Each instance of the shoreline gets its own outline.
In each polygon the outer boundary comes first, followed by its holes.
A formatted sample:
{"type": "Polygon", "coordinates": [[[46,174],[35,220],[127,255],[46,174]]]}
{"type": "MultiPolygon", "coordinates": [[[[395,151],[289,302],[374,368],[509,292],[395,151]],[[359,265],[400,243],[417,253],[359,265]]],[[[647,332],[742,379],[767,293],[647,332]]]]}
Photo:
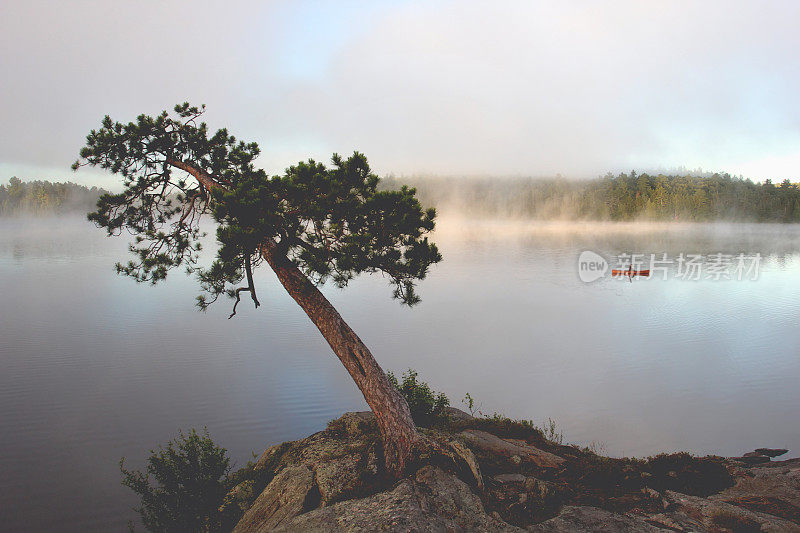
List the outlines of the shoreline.
{"type": "Polygon", "coordinates": [[[662,454],[646,459],[608,458],[588,450],[548,441],[541,432],[526,423],[502,418],[476,418],[450,407],[446,424],[420,429],[425,440],[436,444],[423,449],[400,480],[387,479],[382,473],[381,444],[372,412],[347,413],[329,423],[327,428],[306,438],[271,446],[254,462],[233,474],[236,482],[220,510],[228,514],[235,533],[275,531],[351,531],[374,530],[397,531],[635,531],[800,531],[800,458],[777,460],[787,450],[762,449],[739,458],[696,457],[686,453],[662,454]]]}
{"type": "Polygon", "coordinates": [[[435,238],[438,235],[448,236],[454,233],[472,229],[491,229],[494,237],[505,233],[578,234],[589,234],[593,233],[646,234],[655,232],[672,233],[683,233],[694,230],[715,230],[721,234],[730,233],[730,229],[757,228],[776,230],[782,229],[786,232],[800,231],[800,223],[788,222],[726,221],[655,221],[646,219],[630,221],[536,219],[505,217],[471,217],[438,211],[436,228],[432,234],[435,238]]]}

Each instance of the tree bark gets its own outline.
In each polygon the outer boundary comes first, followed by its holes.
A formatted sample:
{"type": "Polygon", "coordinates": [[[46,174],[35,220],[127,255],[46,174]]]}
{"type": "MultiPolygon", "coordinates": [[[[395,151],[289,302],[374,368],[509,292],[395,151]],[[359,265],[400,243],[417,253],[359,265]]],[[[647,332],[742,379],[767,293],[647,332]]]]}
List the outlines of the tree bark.
{"type": "Polygon", "coordinates": [[[261,252],[290,296],[296,301],[314,323],[355,382],[375,416],[382,436],[385,462],[387,473],[395,477],[402,475],[415,443],[419,437],[407,403],[397,390],[392,386],[387,377],[367,347],[318,288],[290,261],[279,250],[278,244],[270,238],[262,245],[261,252]]]}
{"type": "MultiPolygon", "coordinates": [[[[409,460],[414,446],[420,438],[410,412],[407,402],[393,386],[367,347],[318,288],[286,256],[277,242],[272,238],[266,238],[259,252],[276,274],[286,291],[296,301],[319,330],[358,387],[376,418],[382,436],[386,469],[389,476],[398,477],[402,475],[409,460]]],[[[191,174],[208,190],[224,187],[207,174],[192,165],[169,158],[168,163],[191,174]]]]}

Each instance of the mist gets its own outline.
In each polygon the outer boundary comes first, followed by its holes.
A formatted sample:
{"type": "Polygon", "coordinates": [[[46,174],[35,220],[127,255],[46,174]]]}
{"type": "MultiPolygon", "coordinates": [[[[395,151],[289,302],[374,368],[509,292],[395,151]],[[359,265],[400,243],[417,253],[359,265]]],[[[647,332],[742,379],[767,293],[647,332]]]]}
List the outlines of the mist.
{"type": "MultiPolygon", "coordinates": [[[[800,161],[800,109],[793,103],[800,86],[795,56],[800,5],[794,2],[673,2],[655,5],[628,1],[559,4],[446,2],[358,3],[229,3],[109,4],[87,1],[66,3],[6,2],[0,8],[0,67],[5,75],[0,110],[4,125],[0,138],[0,173],[32,179],[65,179],[86,134],[106,114],[128,121],[140,113],[154,114],[183,100],[208,104],[207,120],[211,128],[227,127],[240,138],[259,142],[263,152],[258,164],[273,174],[306,157],[327,161],[333,152],[363,151],[379,174],[516,175],[590,177],[608,171],[679,166],[711,168],[755,179],[795,179],[800,161]]],[[[85,184],[108,185],[108,177],[86,170],[73,178],[85,184]]]]}
{"type": "Polygon", "coordinates": [[[734,221],[745,222],[800,222],[800,187],[788,180],[775,184],[769,181],[762,184],[724,174],[689,173],[681,175],[648,174],[633,171],[591,180],[570,180],[562,178],[482,178],[386,177],[381,186],[392,189],[404,185],[414,186],[422,205],[436,207],[441,214],[456,218],[581,221],[651,221],[690,222],[734,221]]]}
{"type": "Polygon", "coordinates": [[[70,182],[55,183],[48,181],[35,181],[25,182],[13,176],[7,184],[0,184],[0,216],[31,217],[70,214],[84,214],[95,209],[99,197],[108,191],[94,187],[87,187],[70,182]]]}

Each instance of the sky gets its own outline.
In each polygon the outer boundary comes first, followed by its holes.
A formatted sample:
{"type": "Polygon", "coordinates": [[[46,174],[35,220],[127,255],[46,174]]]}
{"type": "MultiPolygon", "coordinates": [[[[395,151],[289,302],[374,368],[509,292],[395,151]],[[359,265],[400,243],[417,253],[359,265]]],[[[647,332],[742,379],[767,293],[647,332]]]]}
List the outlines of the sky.
{"type": "Polygon", "coordinates": [[[106,114],[127,122],[141,113],[155,114],[182,101],[208,105],[205,119],[211,128],[227,127],[237,138],[258,142],[263,150],[257,164],[273,174],[302,159],[329,160],[332,153],[364,152],[377,173],[398,175],[543,176],[591,177],[615,171],[687,168],[726,172],[755,179],[800,180],[800,59],[800,1],[685,1],[421,2],[316,2],[92,1],[48,2],[4,0],[0,5],[0,183],[15,175],[23,179],[53,179],[105,186],[118,180],[91,169],[69,170],[87,134],[106,114]]]}

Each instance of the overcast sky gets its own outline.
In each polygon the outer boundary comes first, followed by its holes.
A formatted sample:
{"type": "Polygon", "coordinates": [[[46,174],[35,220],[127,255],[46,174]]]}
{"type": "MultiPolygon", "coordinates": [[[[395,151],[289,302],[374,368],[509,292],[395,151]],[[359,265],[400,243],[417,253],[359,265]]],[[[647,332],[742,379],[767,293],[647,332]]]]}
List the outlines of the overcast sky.
{"type": "Polygon", "coordinates": [[[399,174],[596,176],[607,171],[683,167],[725,171],[757,179],[800,179],[800,1],[596,2],[280,2],[46,2],[3,0],[0,4],[0,182],[10,177],[67,179],[105,185],[114,179],[89,170],[69,171],[87,132],[106,114],[126,121],[143,112],[154,114],[184,100],[208,105],[206,120],[212,128],[226,126],[238,137],[261,144],[260,166],[274,173],[307,156],[327,160],[332,152],[364,151],[377,172],[399,174]]]}

